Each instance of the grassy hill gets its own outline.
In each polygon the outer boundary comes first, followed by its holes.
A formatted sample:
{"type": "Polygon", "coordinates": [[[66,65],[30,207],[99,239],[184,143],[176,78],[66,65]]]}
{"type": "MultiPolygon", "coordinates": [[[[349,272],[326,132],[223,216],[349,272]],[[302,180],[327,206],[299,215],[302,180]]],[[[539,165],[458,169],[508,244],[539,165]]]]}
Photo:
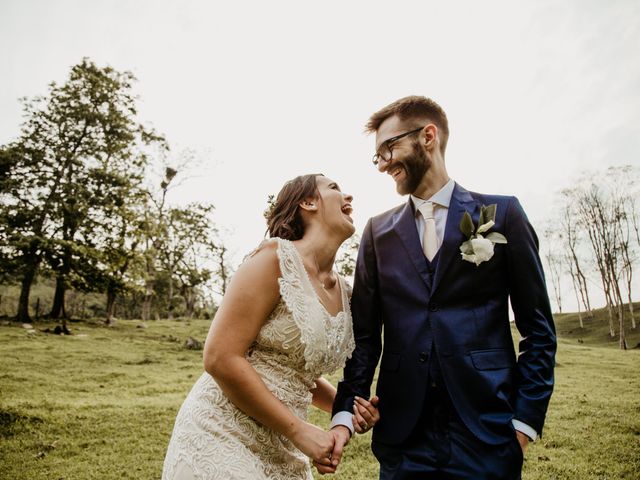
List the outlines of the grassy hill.
{"type": "MultiPolygon", "coordinates": [[[[54,324],[36,324],[34,332],[15,324],[0,324],[0,479],[159,479],[166,447],[177,411],[194,382],[202,372],[201,352],[184,349],[186,337],[204,338],[210,323],[204,320],[176,321],[160,320],[143,324],[138,321],[121,321],[109,328],[96,321],[71,322],[72,336],[59,336],[41,332],[54,324]]],[[[608,324],[598,316],[583,331],[575,332],[575,318],[568,314],[558,317],[557,323],[560,336],[556,382],[543,437],[528,449],[524,469],[523,480],[569,480],[636,479],[640,468],[640,402],[640,350],[619,351],[615,342],[606,340],[608,324]]],[[[377,477],[377,464],[369,449],[370,434],[355,437],[349,446],[336,479],[367,480],[377,477]]],[[[329,414],[312,409],[309,418],[318,425],[327,426],[329,414]]],[[[328,378],[335,383],[341,376],[338,372],[328,378]]],[[[628,337],[638,339],[636,331],[628,337]]]]}
{"type": "MultiPolygon", "coordinates": [[[[619,348],[619,326],[614,311],[614,327],[616,335],[612,338],[609,333],[609,322],[607,310],[606,308],[595,309],[593,318],[586,318],[583,313],[583,320],[584,328],[580,328],[579,317],[577,313],[558,314],[554,315],[558,337],[568,342],[573,342],[587,346],[598,346],[619,348]]],[[[625,334],[628,348],[640,348],[640,303],[634,303],[634,315],[636,319],[636,329],[632,329],[628,306],[625,306],[625,334]]]]}

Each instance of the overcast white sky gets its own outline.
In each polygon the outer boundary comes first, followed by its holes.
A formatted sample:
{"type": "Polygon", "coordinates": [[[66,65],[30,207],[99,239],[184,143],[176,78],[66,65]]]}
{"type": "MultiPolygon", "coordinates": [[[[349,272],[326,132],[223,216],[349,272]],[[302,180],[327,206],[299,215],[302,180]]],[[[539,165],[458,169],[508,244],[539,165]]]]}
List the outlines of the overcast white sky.
{"type": "Polygon", "coordinates": [[[302,173],[321,172],[339,182],[344,190],[354,195],[355,220],[359,233],[369,217],[405,201],[396,194],[392,179],[378,173],[370,163],[374,139],[361,133],[369,114],[394,100],[408,94],[428,95],[440,103],[448,114],[451,132],[446,159],[450,176],[470,190],[517,195],[540,233],[551,211],[554,191],[570,185],[583,169],[626,164],[640,165],[640,4],[637,0],[497,1],[276,1],[174,1],[2,0],[0,4],[0,144],[17,137],[22,116],[18,97],[45,94],[49,81],[63,82],[70,68],[86,55],[98,64],[131,71],[137,76],[141,119],[166,135],[174,151],[195,148],[204,162],[198,176],[172,192],[173,202],[210,201],[216,205],[218,223],[233,232],[229,242],[238,259],[259,242],[265,229],[262,215],[268,193],[276,193],[284,181],[302,173]]]}

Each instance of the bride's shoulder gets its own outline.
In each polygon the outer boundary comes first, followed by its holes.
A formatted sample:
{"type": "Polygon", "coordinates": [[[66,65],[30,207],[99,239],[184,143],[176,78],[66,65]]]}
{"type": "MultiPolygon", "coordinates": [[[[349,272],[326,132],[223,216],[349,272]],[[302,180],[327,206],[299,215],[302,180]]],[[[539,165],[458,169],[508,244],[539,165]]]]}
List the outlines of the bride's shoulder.
{"type": "Polygon", "coordinates": [[[248,275],[255,278],[262,277],[278,277],[280,274],[279,262],[277,250],[278,248],[278,241],[274,239],[262,240],[260,244],[244,257],[236,273],[241,273],[245,276],[248,275]]]}
{"type": "Polygon", "coordinates": [[[288,258],[292,255],[290,251],[294,248],[292,243],[288,240],[277,237],[274,237],[264,240],[254,249],[250,253],[246,255],[241,263],[241,265],[248,263],[268,263],[278,265],[283,261],[283,258],[288,258]]]}
{"type": "Polygon", "coordinates": [[[264,240],[255,248],[244,257],[243,263],[247,260],[255,256],[260,253],[263,255],[272,256],[277,256],[276,252],[279,244],[280,239],[276,238],[270,238],[264,240]]]}

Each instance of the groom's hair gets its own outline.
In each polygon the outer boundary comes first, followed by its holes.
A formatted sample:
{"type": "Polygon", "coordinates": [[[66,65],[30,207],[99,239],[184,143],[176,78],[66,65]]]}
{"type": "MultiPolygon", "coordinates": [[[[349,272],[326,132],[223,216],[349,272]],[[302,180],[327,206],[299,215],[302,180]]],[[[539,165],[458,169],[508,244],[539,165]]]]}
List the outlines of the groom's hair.
{"type": "Polygon", "coordinates": [[[420,121],[428,120],[436,124],[441,134],[441,152],[444,156],[449,134],[449,130],[447,116],[441,106],[431,99],[423,96],[408,96],[397,100],[371,115],[365,127],[365,133],[375,133],[383,122],[392,116],[396,116],[403,121],[409,121],[409,128],[418,128],[421,126],[420,121]]]}

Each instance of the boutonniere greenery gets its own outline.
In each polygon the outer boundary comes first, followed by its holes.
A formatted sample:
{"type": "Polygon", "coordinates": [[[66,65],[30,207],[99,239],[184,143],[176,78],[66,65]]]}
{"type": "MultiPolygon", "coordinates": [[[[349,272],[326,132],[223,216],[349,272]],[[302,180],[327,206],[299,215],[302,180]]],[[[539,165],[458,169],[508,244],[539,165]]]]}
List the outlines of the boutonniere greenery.
{"type": "Polygon", "coordinates": [[[493,204],[488,206],[481,205],[480,215],[477,228],[474,224],[471,216],[469,212],[465,212],[460,223],[460,229],[467,239],[460,247],[461,255],[463,260],[473,263],[477,266],[483,262],[491,259],[494,253],[494,244],[499,243],[506,244],[507,240],[505,236],[497,232],[486,233],[495,223],[497,204],[493,204]]]}

